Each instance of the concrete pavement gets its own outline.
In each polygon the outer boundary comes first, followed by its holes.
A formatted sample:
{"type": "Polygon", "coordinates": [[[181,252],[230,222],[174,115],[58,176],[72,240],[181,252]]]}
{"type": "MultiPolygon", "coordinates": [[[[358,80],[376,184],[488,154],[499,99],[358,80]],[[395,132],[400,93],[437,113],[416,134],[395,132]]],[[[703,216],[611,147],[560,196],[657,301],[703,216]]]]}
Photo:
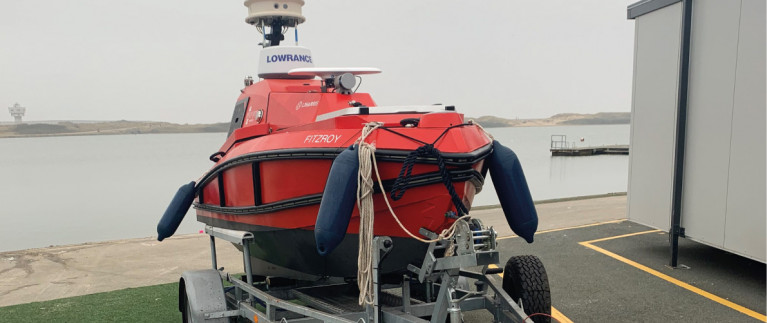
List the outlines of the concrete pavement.
{"type": "MultiPolygon", "coordinates": [[[[540,258],[545,266],[551,288],[552,306],[573,322],[765,322],[765,264],[686,239],[680,239],[679,262],[685,266],[675,269],[667,266],[670,258],[668,234],[630,221],[617,221],[610,223],[563,230],[539,231],[531,245],[520,238],[502,239],[498,244],[502,262],[514,255],[533,254],[540,258]]],[[[468,322],[489,322],[491,318],[488,312],[478,311],[465,314],[468,322]]]]}
{"type": "MultiPolygon", "coordinates": [[[[626,207],[627,203],[626,194],[606,197],[596,198],[568,199],[561,201],[547,201],[536,203],[536,208],[539,218],[538,231],[543,231],[561,228],[585,225],[626,218],[626,207]]],[[[514,235],[508,224],[505,217],[499,208],[471,210],[471,216],[481,220],[485,226],[493,226],[499,237],[504,237],[514,235]]]]}

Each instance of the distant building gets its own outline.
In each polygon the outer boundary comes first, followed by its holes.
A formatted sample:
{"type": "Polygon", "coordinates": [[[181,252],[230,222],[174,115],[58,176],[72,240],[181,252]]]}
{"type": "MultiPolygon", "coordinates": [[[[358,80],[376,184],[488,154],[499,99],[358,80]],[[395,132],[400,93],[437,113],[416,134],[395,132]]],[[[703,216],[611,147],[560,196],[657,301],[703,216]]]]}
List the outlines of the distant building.
{"type": "Polygon", "coordinates": [[[628,218],[633,221],[670,232],[672,266],[676,266],[677,238],[684,237],[762,262],[766,261],[765,238],[766,219],[765,202],[765,86],[765,0],[726,1],[710,0],[644,0],[628,7],[628,19],[635,19],[635,39],[631,142],[628,195],[628,218]]]}
{"type": "Polygon", "coordinates": [[[16,102],[13,106],[8,108],[9,109],[9,113],[14,117],[14,122],[17,123],[22,123],[22,118],[25,114],[26,110],[26,108],[21,106],[17,103],[16,102]]]}

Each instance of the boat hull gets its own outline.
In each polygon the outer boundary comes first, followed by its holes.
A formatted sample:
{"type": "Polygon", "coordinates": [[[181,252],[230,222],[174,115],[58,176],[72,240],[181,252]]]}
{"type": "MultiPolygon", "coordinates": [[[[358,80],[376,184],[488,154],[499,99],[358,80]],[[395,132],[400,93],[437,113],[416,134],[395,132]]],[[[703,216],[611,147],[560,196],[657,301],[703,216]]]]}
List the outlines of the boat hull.
{"type": "MultiPolygon", "coordinates": [[[[324,277],[356,277],[357,273],[358,234],[347,234],[335,250],[327,255],[321,256],[316,251],[313,231],[297,229],[293,230],[261,231],[254,235],[254,241],[249,247],[253,274],[264,276],[274,276],[302,280],[312,280],[324,277]]],[[[384,259],[381,264],[381,273],[387,275],[404,273],[408,264],[420,266],[429,245],[410,238],[392,237],[394,249],[384,259]]]]}
{"type": "Polygon", "coordinates": [[[417,235],[421,228],[438,233],[450,227],[460,213],[445,185],[452,185],[458,201],[470,209],[475,194],[481,190],[487,170],[484,160],[493,152],[491,143],[480,127],[464,122],[461,115],[454,113],[417,114],[389,114],[343,116],[264,135],[236,130],[218,153],[215,166],[198,181],[198,195],[194,205],[199,221],[215,227],[252,232],[256,240],[251,249],[255,274],[298,278],[308,276],[356,277],[357,237],[359,229],[359,212],[355,206],[340,248],[322,257],[317,251],[314,228],[329,172],[335,158],[359,137],[361,125],[378,119],[387,125],[368,136],[366,140],[376,146],[375,157],[384,189],[375,184],[373,196],[375,220],[374,235],[391,237],[395,243],[383,268],[384,273],[404,272],[408,264],[421,265],[427,245],[412,238],[399,226],[391,215],[381,192],[391,192],[396,180],[403,179],[402,169],[406,159],[413,163],[412,172],[401,188],[407,191],[396,201],[390,200],[392,207],[407,230],[417,235]],[[411,155],[420,147],[431,143],[438,155],[411,155]],[[403,127],[399,121],[414,117],[420,118],[419,127],[403,127]]]}
{"type": "MultiPolygon", "coordinates": [[[[254,273],[263,276],[277,276],[298,279],[310,279],[318,277],[356,277],[358,244],[359,215],[356,209],[352,215],[346,236],[334,251],[324,256],[318,254],[313,229],[319,207],[319,200],[314,204],[284,209],[280,211],[258,214],[228,215],[198,209],[198,221],[214,226],[228,229],[253,232],[254,241],[250,248],[254,273]]],[[[455,209],[442,183],[410,188],[402,199],[393,203],[393,209],[408,230],[417,235],[420,228],[425,228],[434,232],[440,232],[450,226],[454,221],[455,209]]],[[[374,235],[391,237],[395,246],[386,258],[381,271],[385,274],[403,273],[410,264],[421,266],[428,245],[409,237],[396,223],[384,201],[382,194],[378,193],[374,195],[375,211],[374,235]]],[[[481,184],[474,179],[453,184],[465,204],[469,205],[481,184]]]]}

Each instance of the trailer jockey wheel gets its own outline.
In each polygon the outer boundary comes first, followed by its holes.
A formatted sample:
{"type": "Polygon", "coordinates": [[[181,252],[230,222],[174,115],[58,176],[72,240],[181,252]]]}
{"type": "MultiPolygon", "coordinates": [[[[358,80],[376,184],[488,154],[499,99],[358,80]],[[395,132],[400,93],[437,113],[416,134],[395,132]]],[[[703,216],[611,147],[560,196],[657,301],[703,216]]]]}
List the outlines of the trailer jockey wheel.
{"type": "Polygon", "coordinates": [[[538,257],[531,255],[524,255],[520,256],[513,256],[508,260],[504,269],[503,286],[504,291],[511,296],[514,301],[520,302],[526,314],[531,315],[530,319],[537,323],[550,323],[551,307],[551,297],[548,279],[544,266],[538,257]],[[548,315],[532,315],[537,313],[542,313],[548,315]]]}

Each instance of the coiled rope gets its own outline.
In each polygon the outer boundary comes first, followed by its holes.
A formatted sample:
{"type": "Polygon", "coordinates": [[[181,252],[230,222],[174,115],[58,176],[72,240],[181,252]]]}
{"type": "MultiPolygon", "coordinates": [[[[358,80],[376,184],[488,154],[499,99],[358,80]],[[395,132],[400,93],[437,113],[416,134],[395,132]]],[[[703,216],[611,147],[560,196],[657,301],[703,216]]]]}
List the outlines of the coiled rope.
{"type": "MultiPolygon", "coordinates": [[[[373,282],[372,259],[373,252],[377,251],[373,245],[374,213],[373,196],[373,189],[374,183],[371,177],[374,168],[381,192],[387,192],[384,188],[375,157],[375,146],[365,141],[372,132],[381,127],[382,123],[372,122],[365,125],[357,142],[358,146],[359,171],[358,176],[357,204],[360,214],[358,262],[358,287],[360,291],[358,301],[359,305],[374,303],[374,286],[373,282]]],[[[426,243],[431,243],[443,240],[451,240],[455,233],[457,223],[466,219],[470,215],[464,215],[458,218],[449,228],[442,231],[436,239],[428,240],[417,236],[409,231],[402,223],[394,211],[385,193],[383,198],[391,215],[403,231],[414,239],[426,243]]],[[[445,256],[452,256],[452,242],[446,252],[445,256]]]]}
{"type": "Polygon", "coordinates": [[[358,154],[359,164],[357,194],[357,205],[360,212],[359,240],[358,251],[358,266],[357,281],[360,292],[358,300],[359,305],[374,303],[374,290],[372,266],[372,253],[374,250],[373,241],[374,208],[372,196],[373,192],[373,181],[371,177],[371,155],[374,164],[375,162],[374,154],[375,150],[374,146],[365,142],[366,137],[381,125],[379,124],[366,124],[359,139],[358,146],[358,154]]]}

